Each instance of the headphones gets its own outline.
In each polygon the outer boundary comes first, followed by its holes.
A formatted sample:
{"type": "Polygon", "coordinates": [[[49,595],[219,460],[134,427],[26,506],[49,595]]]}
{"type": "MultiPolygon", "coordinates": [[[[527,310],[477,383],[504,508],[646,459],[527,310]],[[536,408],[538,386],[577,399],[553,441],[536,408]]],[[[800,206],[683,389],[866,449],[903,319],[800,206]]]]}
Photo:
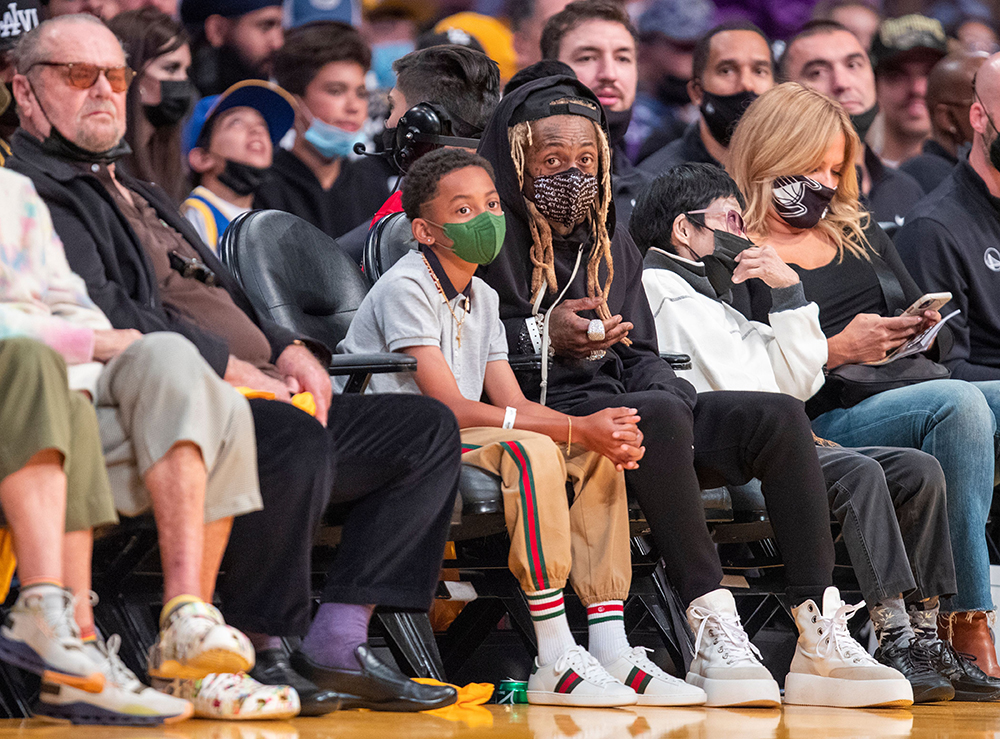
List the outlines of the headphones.
{"type": "Polygon", "coordinates": [[[455,116],[447,114],[440,108],[430,103],[420,103],[407,110],[400,119],[396,127],[383,132],[384,151],[373,153],[366,152],[364,144],[355,144],[355,153],[386,158],[403,174],[417,159],[435,149],[448,146],[476,149],[480,143],[478,139],[453,136],[452,120],[465,123],[455,116]]]}

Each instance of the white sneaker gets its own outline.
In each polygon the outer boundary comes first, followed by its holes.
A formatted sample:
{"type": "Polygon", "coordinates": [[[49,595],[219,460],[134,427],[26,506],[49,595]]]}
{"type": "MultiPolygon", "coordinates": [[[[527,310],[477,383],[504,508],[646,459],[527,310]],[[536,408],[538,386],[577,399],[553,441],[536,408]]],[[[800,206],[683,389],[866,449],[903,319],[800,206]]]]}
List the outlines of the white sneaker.
{"type": "Polygon", "coordinates": [[[822,612],[811,599],[793,609],[793,615],[800,632],[790,670],[785,682],[785,702],[790,704],[847,707],[900,707],[913,705],[912,687],[902,673],[878,662],[850,635],[847,624],[851,615],[865,605],[864,601],[854,606],[844,604],[837,589],[831,586],[824,591],[822,612]]]}
{"type": "Polygon", "coordinates": [[[760,654],[743,629],[732,594],[728,590],[721,588],[694,599],[687,610],[688,623],[695,634],[695,655],[686,678],[687,682],[703,689],[707,695],[706,706],[746,706],[777,707],[781,701],[779,687],[767,669],[760,661],[760,654]]]}
{"type": "Polygon", "coordinates": [[[101,692],[106,679],[95,663],[85,652],[74,617],[74,598],[68,590],[55,585],[42,584],[27,587],[22,590],[0,629],[0,659],[42,677],[47,682],[62,685],[72,686],[91,693],[101,692]]]}
{"type": "Polygon", "coordinates": [[[194,680],[178,679],[168,681],[154,680],[154,686],[159,690],[170,695],[190,701],[194,707],[194,715],[199,718],[233,720],[287,719],[296,716],[300,709],[300,699],[293,687],[281,685],[265,685],[242,673],[229,674],[211,674],[203,678],[194,680]]]}
{"type": "Polygon", "coordinates": [[[527,699],[529,704],[558,705],[590,707],[606,707],[632,705],[637,701],[637,693],[610,675],[593,656],[581,646],[575,645],[549,665],[540,665],[536,658],[527,686],[527,699]]]}
{"type": "Polygon", "coordinates": [[[166,680],[177,679],[197,679],[213,673],[234,673],[248,671],[255,665],[255,653],[249,639],[240,631],[225,624],[221,613],[211,604],[198,601],[179,605],[169,616],[165,625],[161,624],[161,630],[156,643],[150,648],[147,671],[150,676],[166,680]]]}
{"type": "Polygon", "coordinates": [[[673,706],[702,705],[707,701],[707,694],[700,688],[670,675],[661,669],[646,656],[648,649],[640,646],[623,650],[615,661],[603,666],[610,675],[635,691],[638,705],[673,706]]]}
{"type": "Polygon", "coordinates": [[[112,635],[106,645],[99,642],[84,645],[84,649],[100,667],[106,679],[104,690],[97,694],[87,693],[74,688],[43,683],[39,699],[33,711],[40,716],[68,720],[76,724],[128,725],[137,726],[179,722],[191,717],[194,708],[190,702],[157,691],[145,685],[127,668],[118,655],[121,640],[118,635],[112,635]]]}

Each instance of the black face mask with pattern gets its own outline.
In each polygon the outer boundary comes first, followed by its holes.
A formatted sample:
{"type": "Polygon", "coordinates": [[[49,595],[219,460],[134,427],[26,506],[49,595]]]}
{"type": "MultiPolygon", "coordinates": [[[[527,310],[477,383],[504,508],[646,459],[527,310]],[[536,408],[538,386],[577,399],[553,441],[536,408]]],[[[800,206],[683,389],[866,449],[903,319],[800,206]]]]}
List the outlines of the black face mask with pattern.
{"type": "Polygon", "coordinates": [[[574,167],[555,174],[540,176],[534,179],[532,200],[539,211],[547,220],[560,224],[568,228],[576,225],[584,220],[597,202],[598,194],[598,184],[596,176],[585,173],[574,167]]]}

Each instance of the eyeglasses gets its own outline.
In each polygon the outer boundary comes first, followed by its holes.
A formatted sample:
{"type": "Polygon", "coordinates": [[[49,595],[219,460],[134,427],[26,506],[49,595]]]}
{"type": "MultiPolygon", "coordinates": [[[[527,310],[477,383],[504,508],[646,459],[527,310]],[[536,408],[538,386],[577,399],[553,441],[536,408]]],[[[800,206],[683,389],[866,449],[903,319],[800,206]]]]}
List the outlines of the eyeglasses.
{"type": "MultiPolygon", "coordinates": [[[[728,233],[740,236],[745,236],[745,223],[741,214],[735,210],[728,210],[721,214],[725,216],[725,229],[728,233]]],[[[698,215],[702,216],[700,225],[707,227],[704,217],[709,211],[708,209],[701,209],[685,212],[686,216],[698,215]]]]}
{"type": "Polygon", "coordinates": [[[65,80],[74,88],[84,90],[89,89],[97,82],[99,75],[103,73],[115,93],[121,93],[127,90],[136,73],[127,66],[113,67],[102,67],[87,63],[38,62],[31,67],[38,66],[60,67],[65,69],[65,80]]]}

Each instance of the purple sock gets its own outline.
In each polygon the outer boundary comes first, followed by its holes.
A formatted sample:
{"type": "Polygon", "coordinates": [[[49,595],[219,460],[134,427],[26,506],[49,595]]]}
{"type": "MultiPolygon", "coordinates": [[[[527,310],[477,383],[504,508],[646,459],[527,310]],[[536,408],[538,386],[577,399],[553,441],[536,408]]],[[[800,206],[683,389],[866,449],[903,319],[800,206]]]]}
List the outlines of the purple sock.
{"type": "Polygon", "coordinates": [[[313,661],[323,666],[339,669],[358,670],[359,666],[354,653],[357,647],[367,641],[369,621],[374,609],[374,605],[365,605],[330,603],[322,603],[302,644],[302,651],[313,661]]]}

